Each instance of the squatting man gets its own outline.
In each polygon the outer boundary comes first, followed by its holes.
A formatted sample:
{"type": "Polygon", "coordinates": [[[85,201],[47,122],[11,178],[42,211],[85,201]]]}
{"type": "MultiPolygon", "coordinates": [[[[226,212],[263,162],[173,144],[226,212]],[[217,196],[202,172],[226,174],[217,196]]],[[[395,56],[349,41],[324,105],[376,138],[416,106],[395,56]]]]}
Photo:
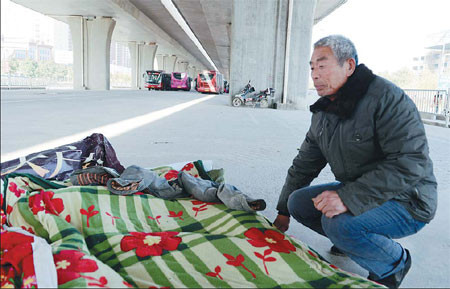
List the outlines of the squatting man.
{"type": "Polygon", "coordinates": [[[405,92],[394,84],[374,74],[363,64],[358,64],[358,56],[354,44],[348,39],[339,35],[330,35],[315,42],[310,64],[312,81],[320,97],[310,108],[312,115],[311,124],[299,151],[288,171],[277,205],[278,215],[273,224],[283,232],[289,229],[290,216],[307,227],[330,239],[333,244],[332,253],[345,255],[370,272],[368,278],[391,288],[398,288],[411,267],[412,259],[409,251],[393,240],[415,234],[433,219],[437,206],[437,186],[423,124],[415,105],[405,92]],[[328,162],[337,182],[309,186],[328,162]]]}

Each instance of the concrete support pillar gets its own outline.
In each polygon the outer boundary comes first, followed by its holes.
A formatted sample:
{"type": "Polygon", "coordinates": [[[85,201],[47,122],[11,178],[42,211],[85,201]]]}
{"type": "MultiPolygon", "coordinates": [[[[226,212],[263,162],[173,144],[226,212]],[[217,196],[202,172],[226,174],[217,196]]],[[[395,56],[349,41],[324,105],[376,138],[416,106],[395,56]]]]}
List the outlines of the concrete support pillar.
{"type": "Polygon", "coordinates": [[[104,17],[87,18],[81,17],[69,17],[68,21],[72,36],[73,48],[74,89],[110,90],[110,52],[111,38],[115,25],[115,19],[104,17]]]}
{"type": "Polygon", "coordinates": [[[88,89],[97,90],[110,90],[110,54],[111,38],[116,22],[111,18],[100,17],[90,20],[89,18],[86,22],[87,26],[87,75],[86,84],[88,89]]]}
{"type": "Polygon", "coordinates": [[[309,71],[309,62],[312,30],[316,0],[269,0],[265,1],[251,0],[233,0],[231,35],[230,84],[230,94],[234,96],[250,80],[256,90],[262,90],[268,87],[275,87],[275,103],[285,102],[281,107],[292,108],[303,108],[305,98],[307,94],[309,71]]]}
{"type": "Polygon", "coordinates": [[[157,49],[158,46],[156,44],[152,43],[153,44],[140,44],[138,47],[138,51],[140,56],[139,59],[139,74],[140,78],[139,85],[139,89],[144,89],[146,69],[147,70],[153,70],[154,68],[155,57],[157,49]]]}
{"type": "Polygon", "coordinates": [[[163,70],[164,68],[164,55],[160,54],[157,54],[155,58],[155,62],[154,65],[155,69],[159,70],[163,70]]]}
{"type": "Polygon", "coordinates": [[[188,72],[188,67],[189,63],[188,62],[180,61],[178,63],[177,61],[176,71],[179,72],[188,72]]]}
{"type": "Polygon", "coordinates": [[[146,71],[155,69],[155,65],[154,67],[156,53],[158,46],[154,43],[147,44],[143,43],[130,42],[129,44],[130,54],[132,66],[132,88],[137,89],[144,89],[146,71]]]}
{"type": "Polygon", "coordinates": [[[138,79],[139,81],[138,70],[138,44],[135,42],[129,42],[128,45],[130,53],[131,74],[131,89],[139,89],[139,84],[138,79]]]}
{"type": "Polygon", "coordinates": [[[86,89],[84,78],[85,68],[84,62],[85,52],[84,46],[85,34],[86,24],[85,26],[86,19],[80,16],[76,16],[72,17],[68,17],[67,22],[71,31],[73,47],[73,89],[86,89]]]}
{"type": "Polygon", "coordinates": [[[285,82],[287,78],[286,89],[282,92],[286,94],[286,100],[285,102],[288,106],[291,102],[297,109],[303,109],[308,110],[309,106],[316,100],[307,100],[308,85],[310,76],[310,70],[309,63],[311,55],[311,49],[312,33],[314,22],[314,15],[316,0],[308,0],[298,1],[290,0],[290,4],[294,4],[292,8],[292,14],[289,44],[286,48],[289,52],[285,62],[289,65],[284,69],[288,69],[288,75],[285,75],[285,82]]]}
{"type": "Polygon", "coordinates": [[[175,55],[166,55],[163,57],[163,61],[164,69],[166,73],[170,73],[175,71],[175,66],[177,58],[177,56],[175,55]]]}
{"type": "Polygon", "coordinates": [[[193,79],[197,76],[196,71],[196,70],[195,66],[188,66],[188,70],[187,71],[189,76],[193,79]]]}

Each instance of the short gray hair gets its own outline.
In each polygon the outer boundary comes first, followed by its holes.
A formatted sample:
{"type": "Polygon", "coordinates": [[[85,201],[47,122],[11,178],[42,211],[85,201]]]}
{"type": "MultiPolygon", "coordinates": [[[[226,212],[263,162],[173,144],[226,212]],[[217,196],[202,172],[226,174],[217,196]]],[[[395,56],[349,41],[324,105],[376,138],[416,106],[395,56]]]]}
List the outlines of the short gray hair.
{"type": "Polygon", "coordinates": [[[358,57],[356,49],[353,43],[347,38],[341,35],[331,35],[320,39],[314,44],[314,48],[321,47],[330,47],[338,61],[338,63],[342,66],[344,62],[348,59],[353,58],[358,66],[358,57]]]}

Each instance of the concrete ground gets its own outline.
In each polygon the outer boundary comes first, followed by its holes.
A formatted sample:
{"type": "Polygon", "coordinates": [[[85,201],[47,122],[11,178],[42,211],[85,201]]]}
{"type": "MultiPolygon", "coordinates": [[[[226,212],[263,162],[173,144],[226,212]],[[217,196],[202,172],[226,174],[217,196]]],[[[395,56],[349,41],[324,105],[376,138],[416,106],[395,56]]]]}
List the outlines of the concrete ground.
{"type": "MultiPolygon", "coordinates": [[[[151,167],[178,162],[201,159],[212,160],[215,168],[225,168],[225,181],[236,186],[248,195],[266,199],[267,207],[262,213],[272,222],[276,215],[276,203],[288,169],[307,131],[310,121],[310,113],[306,111],[292,111],[254,108],[248,107],[234,108],[229,105],[229,95],[219,95],[153,121],[149,114],[173,106],[202,98],[206,96],[195,92],[158,92],[121,90],[105,91],[1,91],[1,162],[5,161],[4,155],[53,140],[94,129],[106,135],[115,149],[119,159],[125,167],[134,164],[145,167],[151,167]],[[148,121],[135,128],[130,125],[124,130],[119,130],[117,122],[141,115],[146,115],[148,121]]],[[[425,125],[435,172],[439,186],[439,205],[435,219],[417,234],[397,241],[411,251],[413,264],[401,287],[432,288],[450,288],[450,194],[450,129],[436,126],[425,125]]],[[[308,244],[332,263],[348,271],[367,276],[367,272],[346,257],[336,257],[328,253],[331,244],[329,240],[292,221],[287,233],[308,244]]],[[[328,166],[313,183],[328,182],[334,180],[328,166]]]]}

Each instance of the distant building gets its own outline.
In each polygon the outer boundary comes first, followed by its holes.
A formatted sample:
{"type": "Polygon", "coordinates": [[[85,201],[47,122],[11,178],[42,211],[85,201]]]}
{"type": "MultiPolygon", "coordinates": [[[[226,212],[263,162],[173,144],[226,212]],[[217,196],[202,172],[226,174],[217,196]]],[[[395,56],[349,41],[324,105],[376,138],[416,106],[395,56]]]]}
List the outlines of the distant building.
{"type": "Polygon", "coordinates": [[[111,42],[110,59],[110,63],[117,66],[127,67],[127,68],[131,67],[130,62],[130,54],[129,49],[127,44],[120,42],[111,42]]]}
{"type": "Polygon", "coordinates": [[[69,25],[63,22],[54,20],[54,30],[54,59],[55,63],[62,64],[73,64],[73,48],[72,37],[70,31],[69,25]]]}
{"type": "Polygon", "coordinates": [[[53,56],[52,49],[53,51],[53,46],[44,44],[30,43],[29,42],[28,54],[28,58],[38,61],[48,61],[53,60],[53,56]]]}
{"type": "Polygon", "coordinates": [[[1,36],[1,60],[6,62],[9,58],[22,59],[30,59],[38,61],[46,61],[53,60],[53,45],[41,44],[34,42],[30,42],[23,38],[9,37],[1,36]]]}
{"type": "Polygon", "coordinates": [[[425,47],[424,51],[425,51],[422,55],[414,57],[413,60],[412,68],[415,72],[420,73],[427,70],[433,73],[441,74],[445,74],[450,72],[450,30],[448,30],[443,32],[434,34],[429,36],[431,40],[429,46],[425,47]]]}
{"type": "Polygon", "coordinates": [[[27,40],[23,38],[13,37],[7,37],[3,35],[1,37],[1,60],[3,61],[8,59],[11,57],[16,58],[23,59],[27,58],[28,52],[28,42],[27,40]]]}
{"type": "Polygon", "coordinates": [[[419,57],[414,57],[413,60],[414,61],[412,69],[415,71],[420,72],[426,69],[430,71],[435,73],[444,72],[450,72],[450,43],[446,43],[444,49],[443,48],[444,44],[432,46],[426,48],[427,50],[426,54],[419,57]]]}
{"type": "Polygon", "coordinates": [[[63,22],[54,20],[54,47],[55,51],[72,51],[73,49],[72,39],[70,31],[69,25],[63,22]]]}

